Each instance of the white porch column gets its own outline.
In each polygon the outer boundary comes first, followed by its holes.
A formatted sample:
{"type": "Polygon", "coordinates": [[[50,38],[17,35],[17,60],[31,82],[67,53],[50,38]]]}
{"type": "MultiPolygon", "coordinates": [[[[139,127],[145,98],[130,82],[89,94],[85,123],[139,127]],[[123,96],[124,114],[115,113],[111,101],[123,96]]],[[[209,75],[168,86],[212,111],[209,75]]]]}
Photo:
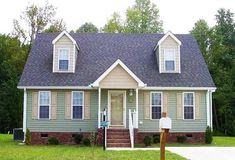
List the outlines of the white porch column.
{"type": "Polygon", "coordinates": [[[206,98],[207,112],[207,126],[210,126],[210,98],[209,89],[206,94],[206,98]]]}
{"type": "Polygon", "coordinates": [[[212,91],[209,91],[209,95],[210,107],[210,126],[213,131],[213,117],[212,112],[213,114],[212,103],[212,91]]]}
{"type": "Polygon", "coordinates": [[[98,128],[100,128],[100,119],[101,119],[100,115],[101,101],[101,88],[98,88],[98,128]]]}
{"type": "MultiPolygon", "coordinates": [[[[26,131],[26,119],[27,113],[26,115],[27,109],[27,92],[25,87],[24,89],[24,93],[23,108],[23,131],[25,135],[26,131]]],[[[25,139],[25,136],[24,137],[25,139]]]]}
{"type": "Polygon", "coordinates": [[[139,117],[138,110],[139,106],[138,97],[138,88],[136,88],[136,126],[134,127],[138,128],[138,122],[139,124],[138,119],[138,115],[139,117]]]}

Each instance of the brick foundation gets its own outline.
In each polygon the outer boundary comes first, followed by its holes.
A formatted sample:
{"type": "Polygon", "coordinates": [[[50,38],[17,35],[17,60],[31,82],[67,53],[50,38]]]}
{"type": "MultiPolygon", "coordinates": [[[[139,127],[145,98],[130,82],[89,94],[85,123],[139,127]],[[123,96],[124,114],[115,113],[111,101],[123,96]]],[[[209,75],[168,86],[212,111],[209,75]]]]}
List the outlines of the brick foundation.
{"type": "MultiPolygon", "coordinates": [[[[167,142],[170,143],[176,143],[177,141],[177,136],[181,136],[183,135],[187,136],[187,139],[185,143],[204,143],[204,137],[205,133],[203,132],[182,132],[178,133],[174,132],[173,133],[169,133],[169,135],[167,139],[167,142]]],[[[158,135],[161,133],[157,132],[137,132],[135,136],[135,143],[143,143],[144,137],[147,136],[153,137],[153,135],[158,134],[158,135]]]]}
{"type": "MultiPolygon", "coordinates": [[[[54,137],[58,139],[59,141],[59,143],[64,144],[74,144],[74,140],[73,136],[74,134],[78,134],[79,133],[65,132],[31,132],[31,144],[48,144],[48,138],[50,137],[54,137]]],[[[82,132],[80,133],[84,135],[82,136],[89,138],[91,136],[92,132],[82,132]]]]}

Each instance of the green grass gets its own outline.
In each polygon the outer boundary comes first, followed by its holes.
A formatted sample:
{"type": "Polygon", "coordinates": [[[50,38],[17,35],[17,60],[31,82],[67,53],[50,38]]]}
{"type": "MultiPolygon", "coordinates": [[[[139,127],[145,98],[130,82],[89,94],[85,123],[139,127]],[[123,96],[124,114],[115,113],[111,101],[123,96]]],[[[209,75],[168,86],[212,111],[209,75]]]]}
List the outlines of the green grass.
{"type": "MultiPolygon", "coordinates": [[[[188,146],[193,147],[197,147],[201,146],[205,147],[209,147],[212,146],[210,147],[216,146],[221,147],[225,146],[223,147],[235,147],[235,137],[229,137],[219,136],[215,136],[214,138],[213,136],[213,140],[212,144],[182,144],[178,143],[168,144],[165,146],[170,147],[184,147],[188,146]]],[[[149,147],[159,147],[159,144],[153,144],[149,147]]],[[[144,147],[144,145],[143,144],[140,144],[136,145],[136,147],[144,147]]]]}
{"type": "MultiPolygon", "coordinates": [[[[31,145],[33,146],[20,145],[12,140],[12,135],[6,135],[0,134],[0,160],[159,160],[159,151],[103,151],[101,147],[81,147],[74,145],[60,145],[56,146],[42,145],[31,145]]],[[[170,152],[166,152],[166,159],[173,160],[185,160],[184,158],[170,152]]]]}

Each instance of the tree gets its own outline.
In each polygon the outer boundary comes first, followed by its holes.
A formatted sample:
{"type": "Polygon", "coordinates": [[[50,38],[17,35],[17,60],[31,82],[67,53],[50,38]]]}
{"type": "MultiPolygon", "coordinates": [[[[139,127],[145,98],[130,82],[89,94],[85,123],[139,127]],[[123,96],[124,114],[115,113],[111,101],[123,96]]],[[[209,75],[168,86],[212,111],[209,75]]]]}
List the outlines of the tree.
{"type": "Polygon", "coordinates": [[[210,32],[211,31],[206,21],[201,19],[200,20],[196,22],[193,28],[190,32],[195,38],[196,39],[199,46],[201,52],[206,60],[207,60],[208,48],[209,46],[210,32]]]}
{"type": "Polygon", "coordinates": [[[107,32],[112,33],[119,33],[123,32],[124,27],[123,24],[121,17],[117,12],[114,12],[110,19],[108,20],[107,25],[106,23],[103,29],[102,29],[103,31],[109,33],[107,32]]]}
{"type": "Polygon", "coordinates": [[[60,20],[56,20],[53,25],[52,23],[49,27],[49,28],[46,29],[42,32],[49,32],[47,33],[52,32],[63,32],[61,31],[66,30],[66,26],[63,20],[62,19],[60,20]]]}
{"type": "Polygon", "coordinates": [[[18,127],[22,127],[22,102],[23,96],[22,91],[21,91],[17,89],[17,85],[25,63],[29,47],[28,45],[26,46],[22,44],[21,43],[17,38],[4,35],[0,35],[0,48],[1,52],[0,63],[0,76],[1,74],[0,83],[0,89],[1,87],[0,94],[0,132],[4,132],[5,133],[8,131],[12,131],[12,129],[18,127]]]}
{"type": "Polygon", "coordinates": [[[216,15],[216,25],[210,29],[210,33],[208,35],[208,27],[204,21],[198,21],[195,26],[191,32],[197,40],[200,48],[204,56],[207,61],[207,65],[216,85],[217,89],[213,97],[214,122],[216,125],[215,130],[222,132],[226,135],[235,135],[235,126],[231,125],[234,123],[235,115],[235,53],[235,24],[233,18],[233,13],[229,12],[231,10],[219,9],[216,15]]]}
{"type": "Polygon", "coordinates": [[[162,29],[163,23],[160,19],[159,21],[159,11],[156,6],[155,4],[151,3],[151,1],[149,0],[136,0],[134,5],[130,8],[127,9],[126,16],[125,32],[132,33],[159,33],[163,32],[163,27],[162,29]]]}
{"type": "Polygon", "coordinates": [[[83,33],[88,32],[92,32],[97,33],[98,32],[98,28],[93,24],[91,22],[87,22],[85,23],[79,27],[76,31],[77,32],[83,33]]]}
{"type": "Polygon", "coordinates": [[[26,9],[21,15],[19,20],[14,19],[13,22],[14,28],[13,35],[17,36],[24,42],[22,43],[29,42],[31,45],[34,39],[35,39],[36,33],[42,32],[48,25],[53,24],[54,20],[54,17],[56,13],[56,11],[55,7],[51,5],[46,2],[44,6],[40,7],[33,4],[30,5],[26,7],[26,9]],[[26,25],[26,26],[24,25],[25,23],[26,25]],[[23,29],[26,28],[28,29],[23,29]]]}

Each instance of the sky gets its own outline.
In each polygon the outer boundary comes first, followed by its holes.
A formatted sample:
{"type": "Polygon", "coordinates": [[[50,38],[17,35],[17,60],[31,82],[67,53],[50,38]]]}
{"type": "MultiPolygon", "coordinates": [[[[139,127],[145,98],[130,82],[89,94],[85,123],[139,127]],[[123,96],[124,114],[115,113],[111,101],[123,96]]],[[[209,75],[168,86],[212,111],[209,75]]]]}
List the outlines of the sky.
{"type": "MultiPolygon", "coordinates": [[[[188,33],[193,27],[195,22],[200,19],[204,19],[208,22],[209,26],[213,26],[215,23],[215,15],[218,9],[222,8],[229,9],[235,14],[235,0],[150,0],[156,4],[159,10],[160,18],[163,22],[164,31],[171,31],[174,33],[188,33]]],[[[135,0],[48,0],[48,2],[57,8],[57,12],[56,17],[61,18],[65,21],[66,25],[68,31],[77,29],[80,25],[86,22],[91,22],[99,28],[103,27],[114,11],[118,12],[124,20],[125,16],[125,12],[128,7],[133,5],[135,0]]],[[[45,4],[45,0],[2,0],[0,7],[0,18],[1,22],[0,27],[0,33],[11,33],[13,29],[13,19],[19,19],[20,15],[25,9],[28,5],[33,3],[39,5],[45,4]]]]}

